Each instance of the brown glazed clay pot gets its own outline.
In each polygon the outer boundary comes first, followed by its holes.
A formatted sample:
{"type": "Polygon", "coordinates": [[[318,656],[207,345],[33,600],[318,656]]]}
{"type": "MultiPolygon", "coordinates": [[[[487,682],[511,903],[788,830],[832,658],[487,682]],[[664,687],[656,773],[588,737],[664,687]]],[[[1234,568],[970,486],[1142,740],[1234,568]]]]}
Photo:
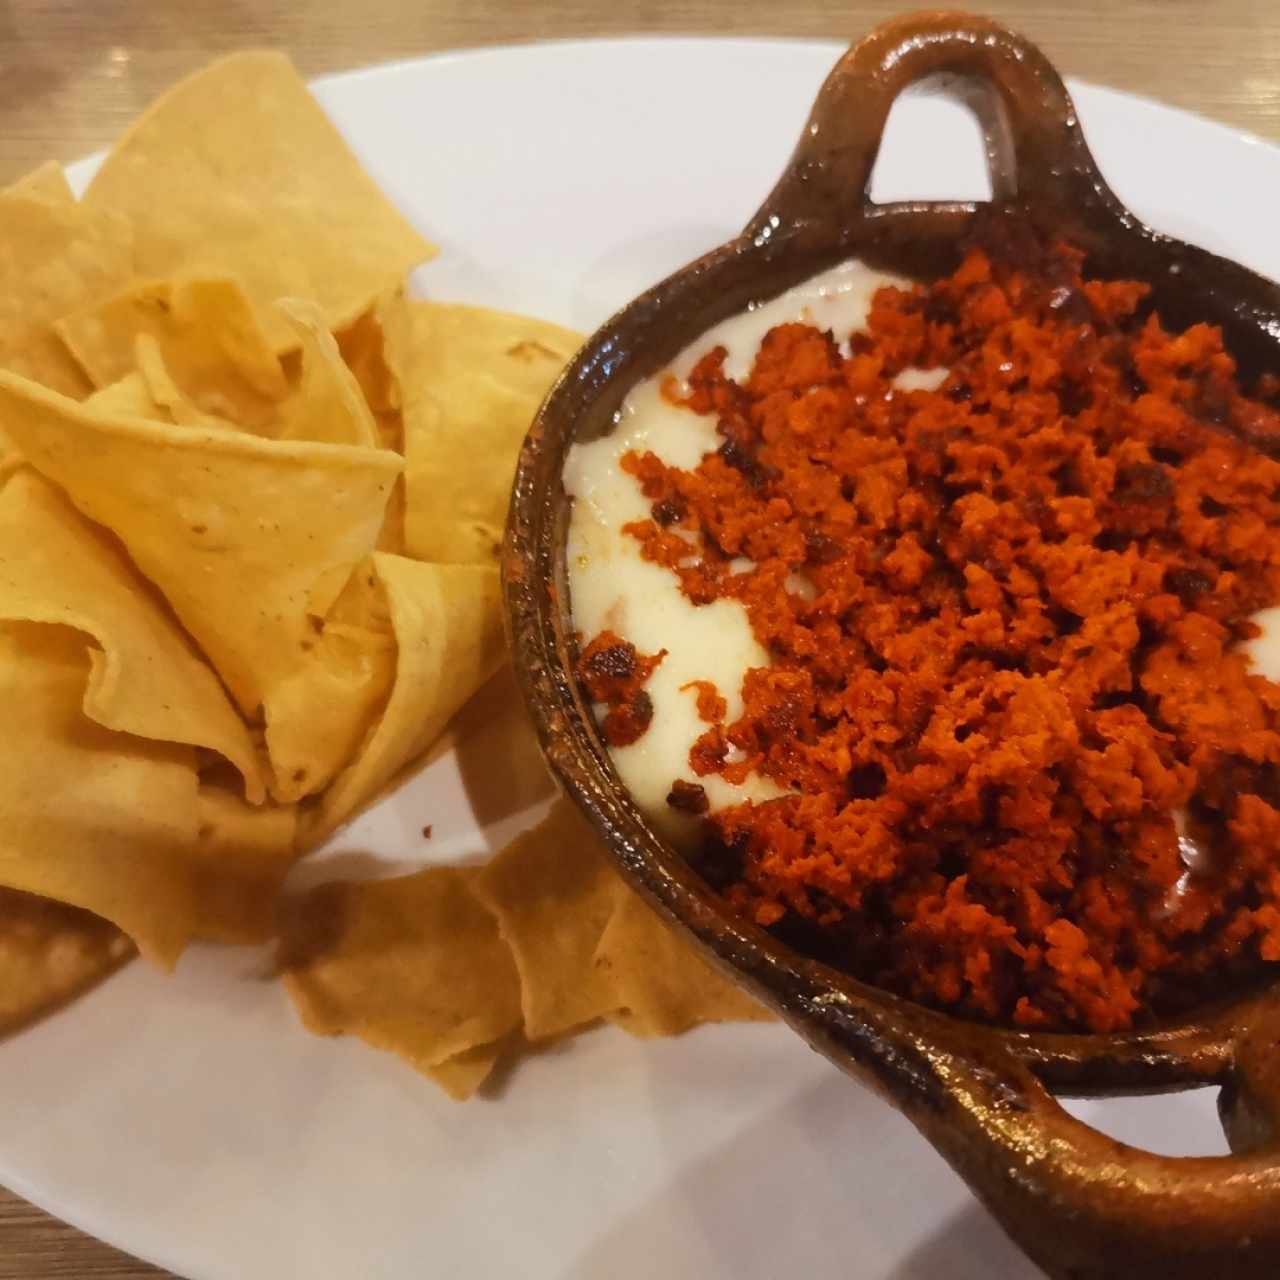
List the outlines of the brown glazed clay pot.
{"type": "Polygon", "coordinates": [[[636,299],[592,336],[546,400],[524,444],[512,501],[503,565],[509,625],[517,673],[551,767],[633,885],[816,1048],[905,1113],[1034,1260],[1053,1277],[1280,1278],[1280,987],[1229,994],[1220,1005],[1158,1030],[1103,1036],[1031,1033],[975,1025],[911,1004],[799,955],[732,913],[648,826],[618,781],[573,677],[574,642],[565,577],[566,500],[560,474],[571,443],[603,435],[627,392],[713,323],[849,256],[922,277],[949,269],[975,214],[974,204],[872,204],[866,192],[886,117],[898,92],[921,79],[942,77],[974,107],[985,129],[995,203],[1084,247],[1093,273],[1148,279],[1167,321],[1219,323],[1246,376],[1280,364],[1280,288],[1239,266],[1153,232],[1118,204],[1084,144],[1070,97],[1048,61],[1025,40],[987,19],[936,11],[883,25],[843,56],[822,88],[793,158],[745,232],[636,299]],[[1164,1091],[1201,1084],[1222,1085],[1220,1109],[1232,1155],[1210,1158],[1164,1158],[1117,1143],[1071,1117],[1054,1094],[1096,1095],[1164,1091]]]}

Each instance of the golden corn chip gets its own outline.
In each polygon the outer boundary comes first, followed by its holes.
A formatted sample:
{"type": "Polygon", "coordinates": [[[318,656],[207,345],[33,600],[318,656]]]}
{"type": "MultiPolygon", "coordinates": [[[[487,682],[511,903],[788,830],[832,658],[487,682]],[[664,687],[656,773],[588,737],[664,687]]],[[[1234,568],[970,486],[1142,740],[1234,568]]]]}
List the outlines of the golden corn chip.
{"type": "Polygon", "coordinates": [[[399,411],[375,414],[375,419],[382,446],[403,453],[403,425],[399,411]]]}
{"type": "MultiPolygon", "coordinates": [[[[167,598],[178,617],[212,663],[245,714],[253,718],[265,707],[269,750],[273,731],[272,698],[297,677],[316,634],[305,607],[313,584],[337,566],[354,566],[364,559],[378,535],[387,495],[402,460],[385,450],[299,442],[272,442],[248,434],[173,426],[134,418],[108,417],[15,377],[0,374],[0,415],[19,451],[41,472],[62,486],[79,509],[120,537],[135,564],[167,598]]],[[[314,787],[310,746],[299,759],[272,754],[278,795],[288,801],[314,787]]],[[[313,707],[312,741],[323,747],[325,707],[313,707]]]]}
{"type": "MultiPolygon", "coordinates": [[[[321,613],[311,612],[311,631],[291,671],[280,673],[267,702],[267,747],[278,772],[274,794],[289,802],[323,788],[355,757],[385,704],[397,670],[397,646],[382,590],[371,559],[346,575],[346,582],[335,601],[321,613]]],[[[310,597],[314,608],[317,592],[310,597]]]]}
{"type": "Polygon", "coordinates": [[[10,1033],[64,1004],[114,972],[134,954],[132,945],[114,926],[90,913],[33,895],[0,888],[0,1034],[10,1033]]]}
{"type": "Polygon", "coordinates": [[[474,891],[498,919],[504,941],[510,946],[520,973],[525,1034],[532,1040],[556,1035],[620,1009],[623,1002],[609,968],[595,965],[595,957],[624,887],[598,846],[597,838],[567,799],[558,800],[544,821],[500,852],[480,873],[474,891]]]}
{"type": "Polygon", "coordinates": [[[381,294],[353,320],[334,334],[343,359],[356,378],[371,409],[378,415],[398,414],[401,407],[401,388],[396,370],[403,361],[410,339],[411,313],[403,288],[397,287],[381,294]]]}
{"type": "Polygon", "coordinates": [[[356,377],[344,362],[337,343],[327,328],[322,311],[316,304],[300,299],[281,299],[277,306],[294,328],[301,348],[302,368],[299,386],[279,407],[279,423],[274,433],[281,440],[309,440],[381,448],[381,440],[374,417],[356,377]]]}
{"type": "MultiPolygon", "coordinates": [[[[404,530],[405,498],[404,479],[401,475],[396,480],[386,506],[383,522],[377,541],[377,550],[395,555],[403,555],[405,550],[404,530]]],[[[392,447],[385,444],[384,436],[384,447],[392,447]]]]}
{"type": "Polygon", "coordinates": [[[115,733],[86,718],[81,708],[91,667],[83,633],[56,626],[15,623],[0,625],[0,705],[5,709],[5,730],[0,745],[0,885],[75,905],[112,921],[135,941],[141,952],[165,968],[171,966],[196,931],[199,911],[188,857],[195,841],[197,784],[194,749],[115,733]]]}
{"type": "Polygon", "coordinates": [[[317,842],[377,795],[437,738],[451,717],[498,668],[503,652],[498,576],[495,569],[468,565],[427,564],[378,552],[372,559],[385,592],[397,647],[395,681],[383,714],[356,758],[321,797],[304,833],[307,842],[317,842]]]}
{"type": "Polygon", "coordinates": [[[642,1038],[677,1035],[705,1022],[768,1021],[774,1016],[740,988],[719,973],[699,953],[691,941],[678,934],[642,898],[619,880],[622,892],[593,957],[597,975],[610,984],[623,1008],[612,1019],[632,1034],[642,1038]]]}
{"type": "Polygon", "coordinates": [[[134,372],[114,383],[95,391],[83,401],[86,408],[107,416],[120,415],[146,418],[169,423],[176,421],[171,412],[153,396],[148,384],[141,372],[134,372]]]}
{"type": "MultiPolygon", "coordinates": [[[[185,426],[210,427],[226,430],[237,430],[237,426],[227,420],[202,411],[185,391],[177,385],[170,372],[158,340],[151,333],[139,333],[135,339],[134,352],[137,373],[129,376],[139,378],[154,409],[141,415],[185,426]]],[[[104,406],[98,398],[116,387],[120,387],[124,383],[115,383],[89,398],[88,403],[98,402],[96,406],[100,409],[104,406]]]]}
{"type": "Polygon", "coordinates": [[[220,277],[152,281],[135,284],[115,296],[65,316],[54,327],[95,387],[106,387],[127,376],[137,365],[138,339],[148,336],[158,349],[159,361],[174,384],[198,411],[262,432],[273,422],[278,404],[289,393],[284,371],[249,298],[234,279],[220,277]]]}
{"type": "MultiPolygon", "coordinates": [[[[520,1020],[519,978],[492,916],[471,893],[469,870],[441,867],[388,881],[329,883],[304,896],[286,916],[280,959],[285,983],[306,1027],[319,1035],[355,1034],[378,1048],[397,1053],[421,1071],[441,1066],[478,1047],[489,1046],[517,1028],[520,1020]]],[[[455,1084],[465,1065],[455,1062],[443,1075],[455,1084]]]]}
{"type": "Polygon", "coordinates": [[[452,1100],[460,1102],[469,1100],[487,1080],[504,1050],[504,1040],[469,1050],[439,1064],[425,1068],[425,1074],[443,1089],[452,1100]]]}
{"type": "Polygon", "coordinates": [[[89,650],[90,670],[83,701],[84,714],[108,728],[146,738],[208,748],[230,761],[243,776],[246,795],[256,804],[265,796],[264,773],[249,733],[216,676],[122,554],[72,507],[60,492],[28,468],[0,489],[0,620],[66,624],[92,636],[102,648],[89,650]]]}
{"type": "Polygon", "coordinates": [[[0,367],[14,370],[66,394],[83,397],[91,388],[77,364],[54,331],[53,323],[65,314],[121,289],[132,275],[132,242],[128,226],[115,215],[91,210],[58,194],[50,195],[48,177],[35,176],[0,193],[0,367]]]}
{"type": "Polygon", "coordinates": [[[249,944],[266,942],[275,935],[276,903],[283,881],[295,859],[296,808],[289,806],[250,807],[233,791],[214,785],[202,785],[198,794],[196,810],[196,840],[192,862],[196,898],[200,905],[198,936],[216,942],[249,944]]]}
{"type": "Polygon", "coordinates": [[[491,564],[501,539],[518,451],[534,414],[554,379],[580,344],[580,336],[543,320],[467,306],[420,303],[412,305],[413,328],[407,352],[392,354],[403,389],[406,504],[405,535],[408,555],[427,560],[491,564]]]}
{"type": "Polygon", "coordinates": [[[169,969],[192,939],[265,942],[272,931],[272,899],[293,857],[294,813],[289,809],[250,806],[231,790],[198,782],[194,749],[107,730],[81,712],[92,654],[82,633],[58,625],[0,623],[0,704],[6,708],[5,732],[0,741],[0,885],[75,905],[115,923],[154,963],[169,969]]]}
{"type": "Polygon", "coordinates": [[[72,206],[78,203],[61,166],[57,161],[48,161],[35,170],[23,176],[8,187],[1,195],[11,193],[36,197],[55,204],[72,206]]]}
{"type": "MultiPolygon", "coordinates": [[[[403,289],[399,288],[383,293],[347,327],[335,334],[342,357],[355,376],[374,415],[378,436],[383,447],[402,453],[404,449],[403,423],[400,409],[402,390],[396,370],[402,363],[408,347],[411,315],[403,289]]],[[[405,484],[402,475],[396,483],[389,500],[377,546],[379,550],[398,555],[405,555],[405,484]]]]}
{"type": "Polygon", "coordinates": [[[173,87],[138,119],[109,154],[83,198],[89,209],[120,214],[135,231],[137,273],[153,277],[212,271],[234,274],[261,312],[274,345],[285,349],[296,338],[280,316],[267,311],[278,297],[295,296],[317,300],[331,326],[347,324],[377,295],[435,252],[377,188],[284,56],[270,52],[247,52],[228,56],[173,87]]]}

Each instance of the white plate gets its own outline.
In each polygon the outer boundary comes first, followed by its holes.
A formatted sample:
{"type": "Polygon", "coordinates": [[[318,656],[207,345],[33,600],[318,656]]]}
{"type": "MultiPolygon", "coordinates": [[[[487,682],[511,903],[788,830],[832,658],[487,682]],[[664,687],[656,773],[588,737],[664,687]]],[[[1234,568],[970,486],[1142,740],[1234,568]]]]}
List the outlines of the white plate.
{"type": "MultiPolygon", "coordinates": [[[[911,1127],[779,1027],[708,1028],[676,1041],[645,1044],[602,1030],[519,1066],[499,1098],[457,1107],[400,1063],[354,1042],[319,1040],[300,1030],[280,986],[261,979],[262,957],[210,949],[191,954],[169,980],[137,964],[67,1011],[0,1047],[0,1181],[77,1226],[196,1280],[249,1280],[515,1276],[523,1280],[772,1280],[776,1277],[948,1280],[1034,1274],[911,1127]]],[[[433,295],[535,312],[587,331],[643,287],[735,232],[775,180],[837,46],[767,41],[632,40],[523,47],[412,62],[325,80],[315,90],[383,186],[443,249],[418,282],[433,295]]],[[[1280,150],[1193,117],[1112,91],[1076,85],[1080,113],[1103,168],[1122,197],[1163,228],[1279,276],[1280,150]]],[[[497,847],[530,816],[545,793],[535,757],[504,758],[493,730],[437,762],[336,840],[328,855],[346,874],[381,874],[497,847]]],[[[977,128],[951,104],[913,97],[896,110],[876,188],[880,196],[982,194],[977,128]]],[[[1177,1154],[1222,1150],[1209,1094],[1074,1109],[1132,1141],[1177,1154]]],[[[472,722],[515,710],[509,686],[491,691],[472,722]]]]}

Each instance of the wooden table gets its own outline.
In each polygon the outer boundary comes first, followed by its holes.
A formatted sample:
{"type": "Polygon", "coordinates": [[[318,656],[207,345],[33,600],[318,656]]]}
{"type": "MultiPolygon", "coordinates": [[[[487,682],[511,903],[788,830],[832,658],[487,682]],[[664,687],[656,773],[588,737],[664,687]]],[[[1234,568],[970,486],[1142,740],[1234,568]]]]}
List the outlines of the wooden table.
{"type": "MultiPolygon", "coordinates": [[[[264,45],[288,51],[307,76],[442,49],[543,39],[649,32],[779,35],[847,39],[911,4],[810,0],[650,0],[626,5],[600,0],[360,0],[185,0],[178,4],[123,0],[14,0],[0,8],[0,139],[0,182],[7,182],[52,156],[66,162],[106,144],[165,86],[222,51],[264,45]]],[[[980,6],[1037,39],[1063,72],[1165,100],[1271,138],[1280,139],[1280,2],[1269,0],[1022,0],[980,6]]],[[[133,1280],[164,1275],[74,1231],[0,1189],[0,1280],[133,1280]]]]}

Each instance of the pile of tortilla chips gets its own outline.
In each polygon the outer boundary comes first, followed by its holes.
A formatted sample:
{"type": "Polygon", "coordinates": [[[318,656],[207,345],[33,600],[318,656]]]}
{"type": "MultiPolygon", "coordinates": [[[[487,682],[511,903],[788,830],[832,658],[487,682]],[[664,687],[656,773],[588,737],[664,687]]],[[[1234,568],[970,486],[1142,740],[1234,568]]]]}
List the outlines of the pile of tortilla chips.
{"type": "MultiPolygon", "coordinates": [[[[424,751],[502,660],[496,549],[517,448],[538,401],[578,343],[576,336],[545,321],[408,298],[405,275],[435,251],[378,189],[283,56],[249,52],[224,59],[169,91],[116,144],[80,200],[52,164],[0,193],[0,694],[7,716],[0,754],[0,1024],[11,1028],[75,995],[137,952],[169,968],[193,940],[258,943],[275,935],[280,889],[292,863],[381,793],[424,751]]],[[[471,1091],[517,1028],[534,1039],[607,1014],[647,1032],[697,1020],[699,994],[682,988],[687,1013],[656,994],[671,958],[599,868],[584,872],[562,822],[508,852],[482,875],[447,869],[377,886],[331,886],[308,901],[304,917],[327,920],[332,947],[313,944],[289,980],[313,1028],[354,1031],[411,1057],[457,1095],[471,1091]]]]}

